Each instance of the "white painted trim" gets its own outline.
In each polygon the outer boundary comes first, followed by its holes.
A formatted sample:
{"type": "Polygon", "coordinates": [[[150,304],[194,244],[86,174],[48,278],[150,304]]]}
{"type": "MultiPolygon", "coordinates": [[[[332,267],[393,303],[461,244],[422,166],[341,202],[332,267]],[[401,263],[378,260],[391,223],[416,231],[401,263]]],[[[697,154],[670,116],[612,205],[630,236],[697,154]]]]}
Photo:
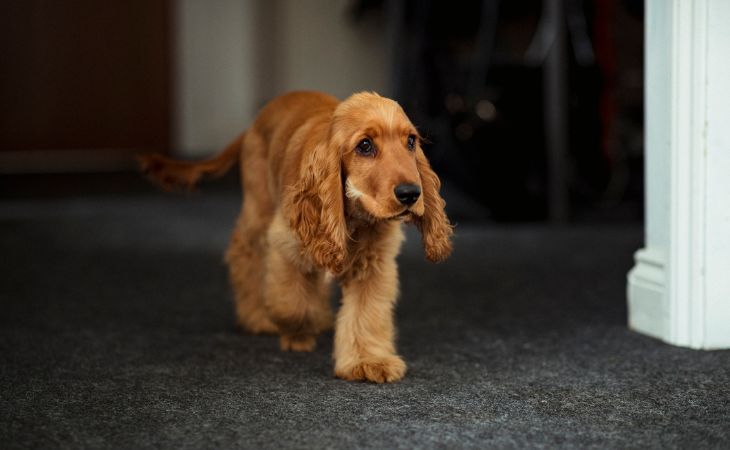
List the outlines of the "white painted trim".
{"type": "Polygon", "coordinates": [[[671,79],[671,92],[670,189],[670,238],[668,267],[669,271],[669,341],[678,345],[699,348],[703,347],[704,301],[704,272],[705,174],[706,120],[707,12],[707,0],[673,0],[673,33],[671,45],[672,62],[671,79]]]}
{"type": "Polygon", "coordinates": [[[707,92],[706,113],[707,117],[705,159],[706,201],[705,220],[705,264],[704,268],[705,286],[705,310],[706,326],[704,330],[704,347],[709,348],[730,348],[730,28],[728,24],[730,20],[730,3],[726,0],[710,0],[707,23],[708,36],[707,43],[707,92]]]}
{"type": "Polygon", "coordinates": [[[628,274],[628,305],[629,327],[633,330],[661,339],[666,335],[667,323],[666,316],[655,312],[665,310],[664,302],[666,289],[665,262],[664,255],[657,250],[647,249],[641,249],[635,253],[636,266],[628,274]]]}
{"type": "Polygon", "coordinates": [[[730,168],[730,128],[727,121],[730,114],[727,99],[730,92],[730,64],[727,57],[730,52],[730,8],[725,0],[648,0],[646,40],[647,180],[647,248],[636,253],[636,264],[628,279],[629,327],[673,344],[697,349],[730,348],[730,282],[725,280],[730,274],[730,223],[730,209],[728,172],[717,170],[714,166],[730,168]],[[725,93],[725,101],[718,100],[725,93]]]}

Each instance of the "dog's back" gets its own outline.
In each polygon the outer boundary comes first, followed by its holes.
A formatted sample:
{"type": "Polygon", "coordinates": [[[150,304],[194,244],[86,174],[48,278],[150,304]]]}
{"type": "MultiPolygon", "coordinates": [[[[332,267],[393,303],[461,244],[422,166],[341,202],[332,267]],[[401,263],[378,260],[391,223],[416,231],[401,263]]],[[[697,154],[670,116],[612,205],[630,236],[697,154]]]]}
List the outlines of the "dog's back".
{"type": "MultiPolygon", "coordinates": [[[[209,159],[198,161],[181,161],[158,154],[142,155],[138,157],[140,168],[150,180],[167,190],[183,189],[191,191],[204,177],[217,178],[228,172],[237,160],[242,159],[242,173],[244,180],[250,179],[252,183],[259,184],[263,183],[268,188],[278,188],[279,184],[270,185],[266,179],[267,174],[278,174],[278,178],[284,176],[281,172],[288,166],[298,166],[298,162],[302,155],[294,150],[299,150],[306,142],[297,142],[296,136],[298,131],[327,124],[334,110],[339,102],[337,98],[323,93],[302,91],[289,93],[278,97],[271,101],[262,109],[249,129],[240,135],[221,152],[209,159]],[[263,160],[267,163],[263,166],[259,163],[263,160]]],[[[299,133],[303,139],[316,139],[320,133],[299,133]]],[[[327,130],[319,130],[325,134],[327,130]]]]}
{"type": "Polygon", "coordinates": [[[307,151],[326,139],[332,115],[339,102],[336,98],[326,94],[315,92],[293,92],[274,99],[263,108],[247,132],[243,145],[242,162],[241,167],[245,194],[253,189],[258,189],[257,185],[268,190],[271,197],[275,199],[281,198],[281,191],[285,184],[285,180],[295,180],[299,178],[300,163],[307,151]]]}

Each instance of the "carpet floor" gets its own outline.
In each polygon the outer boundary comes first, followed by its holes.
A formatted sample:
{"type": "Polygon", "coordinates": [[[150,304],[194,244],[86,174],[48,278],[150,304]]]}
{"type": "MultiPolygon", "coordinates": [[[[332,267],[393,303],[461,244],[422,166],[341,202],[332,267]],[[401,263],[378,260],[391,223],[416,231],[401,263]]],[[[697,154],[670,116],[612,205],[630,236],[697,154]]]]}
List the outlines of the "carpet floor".
{"type": "Polygon", "coordinates": [[[442,265],[427,264],[413,229],[401,255],[401,296],[397,312],[398,348],[410,368],[404,381],[389,385],[345,382],[332,377],[332,333],[321,336],[312,354],[281,353],[275,337],[237,334],[222,255],[240,202],[236,194],[221,194],[186,197],[155,195],[89,197],[73,199],[0,201],[0,446],[7,448],[658,448],[730,448],[730,351],[704,352],[672,347],[626,329],[625,284],[633,253],[642,243],[640,226],[556,227],[459,225],[452,259],[442,265]]]}

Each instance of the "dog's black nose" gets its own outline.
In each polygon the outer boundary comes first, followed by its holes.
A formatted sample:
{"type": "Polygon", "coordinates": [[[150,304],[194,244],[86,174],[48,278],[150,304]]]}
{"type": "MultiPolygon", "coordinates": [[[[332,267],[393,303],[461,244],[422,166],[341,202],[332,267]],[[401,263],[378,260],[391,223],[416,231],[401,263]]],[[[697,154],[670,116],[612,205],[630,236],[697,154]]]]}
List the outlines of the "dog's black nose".
{"type": "Polygon", "coordinates": [[[421,190],[419,186],[414,184],[401,184],[396,187],[394,191],[395,195],[399,202],[405,205],[411,205],[417,201],[421,193],[421,190]]]}

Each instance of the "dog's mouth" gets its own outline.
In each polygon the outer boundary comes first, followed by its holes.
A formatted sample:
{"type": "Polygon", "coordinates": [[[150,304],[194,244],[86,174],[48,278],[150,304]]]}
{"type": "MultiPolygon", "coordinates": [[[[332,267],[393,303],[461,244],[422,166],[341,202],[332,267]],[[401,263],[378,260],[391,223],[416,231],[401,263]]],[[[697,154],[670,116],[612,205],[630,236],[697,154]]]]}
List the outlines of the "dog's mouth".
{"type": "Polygon", "coordinates": [[[410,222],[421,215],[418,209],[411,206],[402,206],[394,211],[391,205],[385,206],[378,203],[373,198],[366,195],[362,195],[358,197],[348,196],[347,209],[347,213],[352,216],[367,220],[371,222],[380,221],[397,221],[410,222]]]}
{"type": "Polygon", "coordinates": [[[407,219],[411,217],[413,213],[410,209],[406,209],[401,212],[388,218],[390,220],[402,220],[407,219]]]}

